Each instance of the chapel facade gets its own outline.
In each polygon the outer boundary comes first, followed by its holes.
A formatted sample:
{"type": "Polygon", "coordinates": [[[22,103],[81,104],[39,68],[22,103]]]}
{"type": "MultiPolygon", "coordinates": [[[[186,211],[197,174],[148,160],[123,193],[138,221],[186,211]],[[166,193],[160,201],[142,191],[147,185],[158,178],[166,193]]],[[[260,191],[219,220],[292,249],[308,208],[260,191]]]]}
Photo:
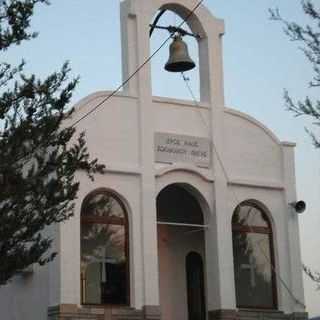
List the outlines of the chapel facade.
{"type": "Polygon", "coordinates": [[[150,56],[149,24],[158,10],[171,10],[185,20],[194,34],[198,34],[200,85],[200,100],[196,105],[191,101],[152,96],[150,67],[147,63],[127,84],[125,88],[110,99],[110,91],[92,93],[77,103],[71,122],[77,121],[100,103],[100,108],[77,124],[78,132],[85,131],[90,155],[106,165],[107,174],[97,175],[93,182],[79,171],[80,188],[74,217],[48,230],[54,239],[53,250],[58,252],[57,258],[45,267],[34,267],[32,273],[19,276],[8,286],[0,290],[0,307],[5,319],[91,320],[143,320],[286,319],[307,319],[305,311],[297,214],[290,204],[296,201],[294,157],[294,143],[280,141],[268,128],[248,115],[227,107],[224,100],[222,50],[223,20],[217,19],[202,5],[196,8],[197,0],[126,0],[121,3],[121,21],[123,80],[128,79],[150,56]]]}

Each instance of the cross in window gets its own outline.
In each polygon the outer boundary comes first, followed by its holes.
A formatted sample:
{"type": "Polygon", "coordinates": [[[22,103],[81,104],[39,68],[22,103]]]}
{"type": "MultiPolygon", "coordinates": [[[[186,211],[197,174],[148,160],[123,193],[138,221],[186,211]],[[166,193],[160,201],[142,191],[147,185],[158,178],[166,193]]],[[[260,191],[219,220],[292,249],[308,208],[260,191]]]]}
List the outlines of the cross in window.
{"type": "Polygon", "coordinates": [[[256,266],[253,258],[250,254],[249,260],[249,264],[241,264],[240,267],[242,269],[246,269],[250,271],[250,283],[252,287],[255,287],[256,285],[256,277],[255,272],[256,266]]]}

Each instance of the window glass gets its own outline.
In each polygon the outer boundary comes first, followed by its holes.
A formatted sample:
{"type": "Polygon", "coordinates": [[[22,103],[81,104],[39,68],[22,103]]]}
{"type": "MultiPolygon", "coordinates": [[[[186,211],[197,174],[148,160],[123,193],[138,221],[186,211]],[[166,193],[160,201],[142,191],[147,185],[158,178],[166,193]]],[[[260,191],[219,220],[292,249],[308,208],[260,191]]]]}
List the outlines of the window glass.
{"type": "Polygon", "coordinates": [[[127,225],[123,208],[117,199],[108,194],[98,194],[86,200],[89,201],[84,204],[82,211],[81,236],[81,277],[82,303],[87,304],[127,304],[128,290],[128,280],[127,269],[128,262],[127,255],[127,225]]]}
{"type": "Polygon", "coordinates": [[[247,225],[264,227],[268,227],[269,225],[260,209],[256,207],[249,205],[240,205],[242,206],[238,206],[233,217],[233,222],[234,224],[247,225]]]}
{"type": "Polygon", "coordinates": [[[117,199],[116,199],[111,195],[107,193],[97,193],[85,201],[82,210],[82,215],[89,216],[96,216],[113,217],[124,218],[124,212],[123,208],[117,199]]]}
{"type": "Polygon", "coordinates": [[[259,208],[246,204],[236,209],[233,218],[233,243],[234,265],[236,294],[237,306],[245,308],[266,308],[271,309],[276,308],[276,292],[275,279],[273,269],[274,262],[272,248],[272,231],[266,217],[259,208]]]}

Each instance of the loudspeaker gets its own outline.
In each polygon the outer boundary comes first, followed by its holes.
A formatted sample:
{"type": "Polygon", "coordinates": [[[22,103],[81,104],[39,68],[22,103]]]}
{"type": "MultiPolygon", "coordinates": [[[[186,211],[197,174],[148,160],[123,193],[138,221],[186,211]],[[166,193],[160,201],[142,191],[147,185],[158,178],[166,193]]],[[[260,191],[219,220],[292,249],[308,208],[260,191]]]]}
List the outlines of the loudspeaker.
{"type": "Polygon", "coordinates": [[[305,211],[306,207],[306,203],[304,201],[300,200],[300,201],[290,203],[290,204],[294,209],[297,213],[303,213],[305,211]]]}

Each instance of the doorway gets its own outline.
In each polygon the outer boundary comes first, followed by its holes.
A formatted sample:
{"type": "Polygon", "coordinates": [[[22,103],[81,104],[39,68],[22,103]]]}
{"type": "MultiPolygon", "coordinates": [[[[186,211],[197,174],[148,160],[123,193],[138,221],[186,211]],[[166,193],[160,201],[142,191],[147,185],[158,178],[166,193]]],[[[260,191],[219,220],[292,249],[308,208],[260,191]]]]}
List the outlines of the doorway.
{"type": "Polygon", "coordinates": [[[204,276],[203,263],[202,258],[200,254],[196,252],[190,252],[186,258],[186,270],[187,292],[188,318],[188,320],[205,320],[205,308],[204,285],[204,276]]]}
{"type": "Polygon", "coordinates": [[[162,319],[171,320],[206,320],[204,266],[205,248],[204,231],[205,227],[202,210],[198,200],[194,195],[190,186],[183,184],[172,184],[163,189],[159,194],[157,198],[158,245],[159,263],[159,275],[160,303],[162,319]]]}

